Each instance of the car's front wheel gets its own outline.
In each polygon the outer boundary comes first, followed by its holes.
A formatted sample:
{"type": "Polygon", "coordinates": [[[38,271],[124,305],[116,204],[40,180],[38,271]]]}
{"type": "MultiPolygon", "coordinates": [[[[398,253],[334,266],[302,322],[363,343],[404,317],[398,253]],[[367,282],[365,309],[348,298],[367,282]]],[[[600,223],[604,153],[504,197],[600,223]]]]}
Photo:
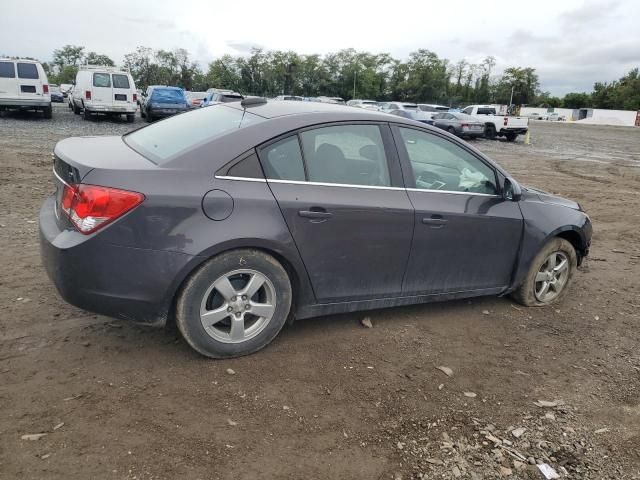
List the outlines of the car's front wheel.
{"type": "Polygon", "coordinates": [[[545,245],[535,258],[523,283],[512,295],[515,300],[526,306],[544,306],[557,302],[567,293],[569,285],[577,268],[577,254],[572,244],[563,238],[555,238],[545,245]]]}
{"type": "Polygon", "coordinates": [[[198,352],[211,358],[228,358],[250,354],[262,348],[272,341],[285,324],[291,307],[292,290],[287,272],[277,260],[259,250],[244,249],[225,252],[210,260],[197,270],[187,281],[178,298],[176,308],[176,323],[187,343],[198,352]]]}

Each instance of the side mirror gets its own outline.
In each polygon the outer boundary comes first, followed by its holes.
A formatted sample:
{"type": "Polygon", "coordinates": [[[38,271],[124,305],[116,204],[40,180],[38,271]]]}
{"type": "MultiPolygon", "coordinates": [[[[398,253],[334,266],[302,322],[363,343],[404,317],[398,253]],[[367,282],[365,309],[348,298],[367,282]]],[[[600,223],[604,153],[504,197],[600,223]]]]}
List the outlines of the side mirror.
{"type": "Polygon", "coordinates": [[[516,202],[520,201],[522,197],[522,193],[520,185],[512,178],[505,178],[504,182],[503,195],[504,199],[516,202]]]}

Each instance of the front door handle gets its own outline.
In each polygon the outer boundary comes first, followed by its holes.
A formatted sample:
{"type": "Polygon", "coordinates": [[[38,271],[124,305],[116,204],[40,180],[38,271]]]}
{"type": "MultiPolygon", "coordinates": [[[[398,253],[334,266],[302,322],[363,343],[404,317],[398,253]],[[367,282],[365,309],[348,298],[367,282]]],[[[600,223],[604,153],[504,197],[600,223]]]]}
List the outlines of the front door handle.
{"type": "Polygon", "coordinates": [[[422,219],[422,223],[431,226],[431,228],[441,228],[446,225],[447,221],[446,219],[442,218],[442,216],[438,215],[433,215],[430,217],[425,217],[422,219]]]}
{"type": "Polygon", "coordinates": [[[324,208],[320,207],[312,207],[308,210],[302,210],[298,212],[298,216],[305,218],[309,218],[316,221],[325,221],[333,216],[333,213],[327,212],[324,208]]]}

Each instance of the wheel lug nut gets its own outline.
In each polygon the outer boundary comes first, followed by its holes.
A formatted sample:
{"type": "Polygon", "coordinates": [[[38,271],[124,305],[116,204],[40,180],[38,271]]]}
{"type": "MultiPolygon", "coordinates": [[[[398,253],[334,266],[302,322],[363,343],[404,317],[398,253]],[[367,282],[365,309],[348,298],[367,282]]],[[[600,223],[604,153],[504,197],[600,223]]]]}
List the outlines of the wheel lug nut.
{"type": "Polygon", "coordinates": [[[246,295],[242,295],[242,300],[247,300],[247,296],[246,295]]]}
{"type": "Polygon", "coordinates": [[[233,308],[232,307],[228,307],[227,310],[227,312],[232,312],[233,308]]]}
{"type": "Polygon", "coordinates": [[[241,315],[241,313],[240,312],[236,312],[235,315],[236,317],[240,317],[241,315]]]}
{"type": "Polygon", "coordinates": [[[246,310],[249,310],[250,309],[250,305],[248,304],[246,304],[245,307],[246,310]]]}
{"type": "Polygon", "coordinates": [[[234,296],[231,298],[231,301],[235,302],[237,298],[234,296]]]}

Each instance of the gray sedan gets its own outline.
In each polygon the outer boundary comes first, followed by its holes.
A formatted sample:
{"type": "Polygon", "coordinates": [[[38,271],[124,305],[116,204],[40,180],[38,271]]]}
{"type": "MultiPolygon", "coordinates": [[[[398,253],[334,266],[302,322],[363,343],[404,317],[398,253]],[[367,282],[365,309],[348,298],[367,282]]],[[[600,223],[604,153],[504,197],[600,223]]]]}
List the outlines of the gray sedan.
{"type": "Polygon", "coordinates": [[[475,117],[463,113],[447,112],[435,114],[431,117],[434,126],[446,130],[450,133],[465,138],[475,138],[484,136],[485,127],[484,123],[475,117]]]}
{"type": "Polygon", "coordinates": [[[521,187],[502,167],[455,136],[415,121],[367,110],[313,102],[268,102],[256,97],[233,103],[219,104],[177,115],[121,136],[68,138],[55,146],[53,174],[57,191],[42,206],[39,219],[42,261],[63,299],[85,310],[159,326],[174,321],[188,344],[203,355],[218,358],[249,354],[266,346],[290,320],[340,313],[484,295],[510,295],[526,306],[548,305],[560,301],[591,244],[591,221],[577,203],[534,189],[521,187]]]}

